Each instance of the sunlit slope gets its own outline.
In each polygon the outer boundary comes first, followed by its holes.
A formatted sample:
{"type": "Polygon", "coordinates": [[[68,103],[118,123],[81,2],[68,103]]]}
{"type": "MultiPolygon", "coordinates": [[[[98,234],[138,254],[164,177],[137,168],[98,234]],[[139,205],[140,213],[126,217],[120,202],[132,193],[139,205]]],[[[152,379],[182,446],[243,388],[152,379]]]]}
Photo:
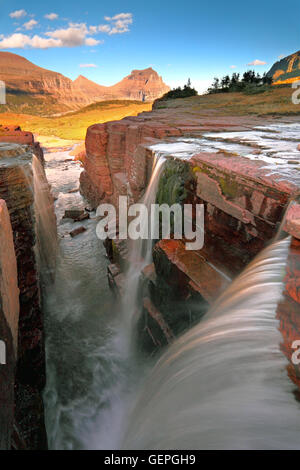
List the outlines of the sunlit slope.
{"type": "Polygon", "coordinates": [[[57,117],[41,117],[24,114],[4,113],[0,114],[0,124],[11,125],[20,125],[22,128],[37,134],[48,136],[56,136],[64,139],[81,140],[85,138],[87,127],[96,123],[102,123],[114,120],[119,120],[127,116],[134,116],[144,111],[149,111],[152,107],[152,103],[145,103],[134,101],[107,101],[103,102],[97,103],[88,106],[78,111],[70,113],[66,115],[57,117]]]}

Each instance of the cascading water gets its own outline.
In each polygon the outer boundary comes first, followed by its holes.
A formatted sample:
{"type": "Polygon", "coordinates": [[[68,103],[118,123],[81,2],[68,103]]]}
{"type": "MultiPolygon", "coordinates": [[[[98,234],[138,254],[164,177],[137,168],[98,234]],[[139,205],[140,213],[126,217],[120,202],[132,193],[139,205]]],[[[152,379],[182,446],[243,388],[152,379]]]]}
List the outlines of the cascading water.
{"type": "Polygon", "coordinates": [[[166,159],[158,154],[155,154],[153,165],[152,174],[145,193],[141,201],[147,210],[142,216],[141,224],[141,229],[148,228],[145,233],[145,237],[131,242],[130,251],[130,268],[127,274],[124,301],[124,316],[128,318],[130,331],[132,330],[132,323],[131,325],[132,316],[138,308],[136,304],[139,284],[139,280],[142,269],[152,261],[152,250],[153,242],[148,232],[151,226],[151,205],[156,203],[156,198],[160,176],[163,170],[166,159]]]}
{"type": "Polygon", "coordinates": [[[53,204],[53,197],[50,191],[50,187],[46,177],[45,171],[38,157],[33,154],[31,167],[25,167],[23,171],[33,195],[34,205],[34,211],[36,219],[36,225],[35,229],[36,239],[36,249],[39,266],[39,270],[44,275],[52,275],[55,267],[56,254],[57,250],[57,238],[56,219],[53,204]]]}
{"type": "MultiPolygon", "coordinates": [[[[62,219],[65,209],[69,207],[80,207],[83,203],[80,195],[75,191],[80,169],[74,161],[66,166],[67,151],[45,154],[47,177],[57,195],[56,208],[60,241],[54,284],[47,286],[44,293],[45,303],[47,366],[47,385],[45,393],[46,421],[50,449],[116,449],[120,447],[128,410],[135,394],[135,387],[139,380],[142,372],[137,363],[131,345],[132,319],[136,306],[136,299],[140,272],[151,256],[152,240],[136,241],[131,252],[131,268],[127,277],[126,296],[121,306],[115,306],[108,290],[106,275],[106,265],[102,243],[96,236],[96,219],[84,222],[87,232],[70,240],[69,233],[74,226],[72,222],[62,219]]],[[[157,158],[154,163],[152,177],[142,202],[149,208],[155,201],[157,188],[164,161],[157,158]]]]}
{"type": "Polygon", "coordinates": [[[295,401],[292,393],[293,387],[286,377],[285,360],[279,349],[280,335],[276,328],[276,308],[281,295],[283,279],[290,240],[285,239],[273,243],[260,254],[230,286],[213,306],[200,323],[177,340],[160,359],[140,392],[140,397],[130,418],[123,445],[127,449],[293,449],[299,447],[299,404],[295,401]]]}
{"type": "MultiPolygon", "coordinates": [[[[67,152],[46,153],[46,171],[48,179],[57,195],[56,211],[60,241],[54,285],[48,285],[44,292],[47,341],[47,387],[45,392],[46,420],[50,449],[97,449],[142,448],[146,449],[219,448],[297,448],[298,416],[299,407],[293,397],[292,384],[286,379],[285,360],[279,349],[280,336],[276,328],[275,311],[280,294],[289,244],[288,240],[277,241],[258,256],[255,260],[221,297],[202,321],[174,343],[159,361],[144,385],[144,377],[152,363],[140,363],[132,342],[135,314],[140,309],[137,301],[140,274],[143,268],[152,261],[152,240],[135,240],[131,247],[130,263],[122,305],[115,306],[107,287],[105,258],[102,243],[96,237],[96,219],[84,221],[86,232],[71,240],[69,234],[76,224],[62,218],[65,208],[84,204],[77,190],[80,169],[75,162],[65,164],[67,152]],[[137,389],[140,397],[136,403],[137,389]]],[[[164,167],[165,158],[158,153],[153,166],[152,176],[142,202],[149,209],[155,201],[160,176],[164,167]]]]}
{"type": "MultiPolygon", "coordinates": [[[[94,427],[90,429],[89,435],[86,439],[88,448],[95,449],[120,449],[121,441],[128,416],[128,411],[131,407],[140,382],[150,364],[146,363],[145,357],[142,364],[137,356],[133,338],[133,333],[139,307],[137,303],[139,281],[142,269],[151,262],[153,241],[148,236],[144,239],[141,238],[132,242],[130,253],[130,267],[126,276],[124,294],[120,308],[120,313],[118,329],[115,333],[115,339],[114,346],[118,352],[119,362],[112,372],[114,379],[110,391],[110,396],[105,411],[101,411],[95,421],[94,427]]],[[[160,176],[163,170],[165,159],[157,155],[154,160],[151,178],[144,196],[140,202],[147,208],[147,212],[143,213],[141,219],[141,230],[145,227],[150,227],[150,213],[151,205],[155,203],[160,176]]]]}

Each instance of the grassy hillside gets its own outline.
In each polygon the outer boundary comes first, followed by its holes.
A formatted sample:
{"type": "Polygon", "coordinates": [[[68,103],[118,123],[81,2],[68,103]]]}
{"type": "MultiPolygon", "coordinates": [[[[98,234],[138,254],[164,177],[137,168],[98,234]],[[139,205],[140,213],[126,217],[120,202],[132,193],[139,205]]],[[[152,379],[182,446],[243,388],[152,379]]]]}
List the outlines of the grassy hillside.
{"type": "MultiPolygon", "coordinates": [[[[133,116],[145,111],[151,111],[152,104],[132,101],[106,101],[90,105],[78,111],[69,113],[63,116],[51,117],[40,117],[27,114],[0,113],[0,124],[18,124],[24,129],[40,135],[58,137],[62,139],[81,140],[85,138],[87,127],[93,124],[122,119],[127,116],[133,116]]],[[[226,115],[245,115],[249,114],[264,115],[295,115],[300,114],[300,105],[292,104],[292,94],[294,90],[289,87],[273,87],[262,93],[251,95],[244,93],[224,93],[198,96],[182,99],[174,99],[155,103],[155,109],[172,108],[184,108],[185,112],[190,112],[194,117],[198,114],[211,116],[215,114],[226,115]]]]}
{"type": "Polygon", "coordinates": [[[257,94],[235,93],[223,93],[207,95],[203,95],[184,99],[178,99],[166,101],[155,101],[155,109],[189,107],[191,113],[208,113],[212,112],[224,115],[245,115],[249,114],[264,115],[287,115],[300,114],[300,105],[294,105],[292,102],[292,93],[295,91],[290,86],[280,87],[275,86],[262,93],[257,94]]]}
{"type": "Polygon", "coordinates": [[[69,113],[63,116],[51,117],[34,116],[29,114],[19,114],[8,112],[0,113],[0,124],[13,125],[20,125],[22,129],[30,131],[37,134],[48,136],[56,136],[63,139],[82,140],[85,138],[87,127],[93,124],[122,119],[127,116],[134,116],[144,111],[149,111],[152,107],[152,103],[144,103],[136,101],[106,101],[90,105],[78,111],[69,113]]]}
{"type": "Polygon", "coordinates": [[[20,113],[33,115],[38,116],[47,116],[52,114],[63,113],[70,111],[73,109],[62,103],[57,101],[55,98],[47,94],[44,95],[44,96],[31,93],[27,93],[20,91],[7,90],[6,97],[6,105],[0,105],[0,119],[2,113],[20,113]]]}

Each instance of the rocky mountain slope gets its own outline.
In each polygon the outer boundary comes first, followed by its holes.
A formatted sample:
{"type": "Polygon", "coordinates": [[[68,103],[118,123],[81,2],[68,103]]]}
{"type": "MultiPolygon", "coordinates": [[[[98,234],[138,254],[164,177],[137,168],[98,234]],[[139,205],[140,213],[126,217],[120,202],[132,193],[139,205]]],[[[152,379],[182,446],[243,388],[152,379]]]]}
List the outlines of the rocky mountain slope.
{"type": "Polygon", "coordinates": [[[80,76],[74,81],[59,73],[44,69],[35,65],[21,56],[7,52],[0,52],[0,80],[5,82],[7,90],[7,103],[5,110],[13,111],[32,112],[33,114],[44,113],[52,114],[77,109],[95,102],[114,99],[147,101],[151,101],[159,97],[168,91],[169,87],[165,85],[160,76],[153,69],[135,70],[128,76],[118,83],[110,87],[104,87],[93,82],[84,77],[80,76]]]}
{"type": "Polygon", "coordinates": [[[160,76],[151,67],[144,70],[134,70],[120,82],[110,87],[104,87],[93,82],[82,76],[79,76],[74,82],[74,86],[82,93],[92,101],[99,101],[115,99],[145,101],[151,101],[164,94],[171,89],[165,84],[160,76]]]}
{"type": "Polygon", "coordinates": [[[291,83],[295,81],[300,80],[300,50],[276,62],[269,71],[267,75],[273,77],[274,83],[277,84],[286,84],[291,83]]]}

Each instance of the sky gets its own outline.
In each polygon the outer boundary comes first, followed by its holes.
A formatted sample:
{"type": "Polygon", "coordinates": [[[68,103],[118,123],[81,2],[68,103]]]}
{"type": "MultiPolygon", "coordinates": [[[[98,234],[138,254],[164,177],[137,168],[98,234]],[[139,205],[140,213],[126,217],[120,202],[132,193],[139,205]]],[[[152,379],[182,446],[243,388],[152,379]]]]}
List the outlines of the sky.
{"type": "Polygon", "coordinates": [[[44,2],[34,0],[6,1],[0,0],[0,49],[21,55],[41,67],[59,72],[72,79],[81,74],[100,84],[108,86],[118,82],[134,69],[154,68],[172,88],[186,83],[189,77],[193,86],[201,92],[207,89],[215,76],[219,77],[233,72],[242,73],[250,68],[262,73],[268,70],[275,61],[300,49],[300,36],[299,22],[300,0],[252,0],[247,1],[223,0],[206,1],[194,0],[188,2],[173,0],[153,0],[146,2],[140,0],[116,1],[86,0],[82,3],[71,0],[44,2]]]}

